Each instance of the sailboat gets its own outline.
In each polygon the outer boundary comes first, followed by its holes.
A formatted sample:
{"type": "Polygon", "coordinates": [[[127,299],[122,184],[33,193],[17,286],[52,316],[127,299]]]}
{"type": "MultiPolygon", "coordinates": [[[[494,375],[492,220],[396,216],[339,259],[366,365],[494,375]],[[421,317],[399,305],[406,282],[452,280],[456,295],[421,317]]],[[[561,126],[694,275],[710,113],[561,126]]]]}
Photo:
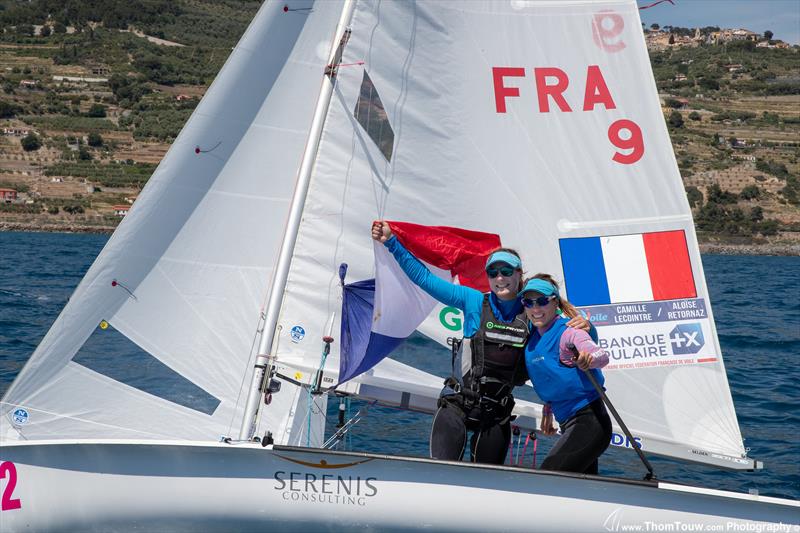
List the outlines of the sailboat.
{"type": "MultiPolygon", "coordinates": [[[[342,293],[338,265],[349,264],[348,280],[367,280],[375,276],[370,221],[382,218],[489,232],[523,251],[524,263],[565,280],[566,294],[587,312],[613,356],[605,386],[642,451],[741,471],[760,467],[744,449],[730,394],[689,209],[659,104],[634,0],[419,1],[415,2],[286,0],[264,4],[154,174],[2,400],[0,412],[0,524],[2,531],[141,529],[223,531],[359,527],[378,530],[529,531],[616,530],[649,524],[683,524],[719,528],[729,523],[756,528],[799,523],[799,502],[649,480],[625,480],[518,468],[334,450],[323,447],[327,398],[334,393],[429,413],[434,411],[442,379],[389,358],[337,387],[339,369],[342,293]],[[113,334],[168,369],[194,392],[179,396],[126,381],[110,370],[132,363],[124,351],[103,351],[104,371],[80,355],[95,338],[113,334]]],[[[454,332],[438,306],[417,330],[442,344],[454,332]]],[[[520,401],[515,423],[534,430],[542,406],[520,401]]]]}

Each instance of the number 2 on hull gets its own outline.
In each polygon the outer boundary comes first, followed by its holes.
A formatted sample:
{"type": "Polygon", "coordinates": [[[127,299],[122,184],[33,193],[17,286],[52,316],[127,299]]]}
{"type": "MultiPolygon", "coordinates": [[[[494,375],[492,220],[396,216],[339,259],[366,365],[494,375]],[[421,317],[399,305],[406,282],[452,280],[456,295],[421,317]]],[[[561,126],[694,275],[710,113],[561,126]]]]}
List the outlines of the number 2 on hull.
{"type": "Polygon", "coordinates": [[[0,501],[0,511],[5,511],[19,509],[21,508],[21,504],[20,499],[12,498],[17,481],[17,472],[14,463],[10,462],[2,462],[0,465],[0,479],[5,479],[8,473],[8,481],[3,491],[0,501]]]}

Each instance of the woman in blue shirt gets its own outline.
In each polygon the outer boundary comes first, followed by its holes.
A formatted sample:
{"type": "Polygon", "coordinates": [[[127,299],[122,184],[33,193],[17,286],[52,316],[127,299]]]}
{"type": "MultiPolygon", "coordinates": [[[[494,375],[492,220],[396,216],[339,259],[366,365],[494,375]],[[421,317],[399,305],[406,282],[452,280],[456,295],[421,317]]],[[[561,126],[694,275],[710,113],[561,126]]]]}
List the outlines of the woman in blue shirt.
{"type": "Polygon", "coordinates": [[[519,295],[532,328],[525,350],[525,359],[529,376],[538,395],[545,403],[541,430],[546,434],[554,434],[553,416],[558,420],[562,434],[541,465],[542,469],[598,474],[598,459],[610,443],[612,429],[611,422],[600,395],[585,373],[592,373],[597,383],[602,386],[604,379],[600,369],[609,362],[608,353],[598,346],[585,331],[569,328],[567,319],[563,315],[571,316],[577,312],[567,300],[560,297],[558,286],[550,275],[538,274],[526,281],[519,295]]]}
{"type": "MultiPolygon", "coordinates": [[[[464,311],[464,342],[461,346],[461,364],[454,367],[452,376],[446,380],[432,426],[430,440],[430,454],[432,458],[446,460],[462,460],[465,451],[468,431],[473,431],[470,441],[471,461],[496,464],[504,463],[511,436],[510,419],[514,403],[512,389],[528,380],[524,359],[524,348],[529,332],[527,321],[517,294],[522,286],[522,265],[518,254],[512,249],[502,248],[492,253],[486,263],[486,271],[491,292],[484,294],[473,288],[450,283],[435,276],[401,244],[385,221],[375,221],[372,227],[372,237],[386,246],[408,277],[434,299],[464,311]]],[[[581,317],[577,317],[569,325],[588,329],[591,325],[581,317]]]]}

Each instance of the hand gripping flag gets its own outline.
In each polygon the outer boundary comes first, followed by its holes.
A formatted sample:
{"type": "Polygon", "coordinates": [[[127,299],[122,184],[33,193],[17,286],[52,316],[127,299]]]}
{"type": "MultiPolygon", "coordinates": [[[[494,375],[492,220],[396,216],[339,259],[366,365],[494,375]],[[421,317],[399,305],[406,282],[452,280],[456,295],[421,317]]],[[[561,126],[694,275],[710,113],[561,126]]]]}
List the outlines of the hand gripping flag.
{"type": "MultiPolygon", "coordinates": [[[[374,280],[365,280],[344,286],[341,332],[340,384],[369,370],[401,344],[426,318],[436,305],[436,301],[414,284],[405,274],[398,263],[384,245],[376,242],[374,246],[376,276],[374,280]]],[[[485,292],[489,290],[484,270],[487,257],[502,244],[498,235],[450,227],[425,226],[403,222],[389,222],[392,231],[402,244],[434,274],[450,282],[458,278],[458,283],[485,292]]]]}

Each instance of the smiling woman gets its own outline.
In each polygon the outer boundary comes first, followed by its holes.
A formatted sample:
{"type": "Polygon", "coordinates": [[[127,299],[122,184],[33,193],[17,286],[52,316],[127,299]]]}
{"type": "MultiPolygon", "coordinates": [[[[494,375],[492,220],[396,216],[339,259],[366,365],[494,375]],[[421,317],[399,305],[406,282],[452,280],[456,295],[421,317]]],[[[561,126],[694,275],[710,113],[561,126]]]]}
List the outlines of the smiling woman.
{"type": "MultiPolygon", "coordinates": [[[[467,341],[453,339],[453,373],[445,382],[431,429],[430,454],[432,458],[446,460],[461,460],[465,453],[468,432],[472,432],[470,443],[470,461],[503,465],[511,438],[510,415],[514,405],[513,388],[528,381],[523,348],[530,332],[517,294],[522,287],[522,264],[518,253],[510,248],[496,248],[486,260],[485,271],[490,291],[485,294],[471,287],[449,283],[435,276],[403,246],[386,221],[375,221],[372,227],[372,237],[386,246],[407,276],[432,297],[446,305],[464,311],[464,337],[467,341]]],[[[576,314],[571,326],[589,328],[589,323],[576,314]]]]}
{"type": "Polygon", "coordinates": [[[528,373],[539,397],[546,402],[540,429],[547,435],[555,434],[553,416],[558,420],[562,435],[543,462],[541,469],[598,474],[598,458],[610,444],[612,432],[611,422],[602,400],[591,379],[602,385],[604,381],[600,368],[608,364],[609,355],[596,344],[587,332],[569,327],[568,317],[575,316],[578,312],[567,300],[560,297],[558,285],[552,277],[546,274],[539,274],[527,280],[519,293],[527,317],[534,328],[526,344],[525,356],[528,373]]]}

